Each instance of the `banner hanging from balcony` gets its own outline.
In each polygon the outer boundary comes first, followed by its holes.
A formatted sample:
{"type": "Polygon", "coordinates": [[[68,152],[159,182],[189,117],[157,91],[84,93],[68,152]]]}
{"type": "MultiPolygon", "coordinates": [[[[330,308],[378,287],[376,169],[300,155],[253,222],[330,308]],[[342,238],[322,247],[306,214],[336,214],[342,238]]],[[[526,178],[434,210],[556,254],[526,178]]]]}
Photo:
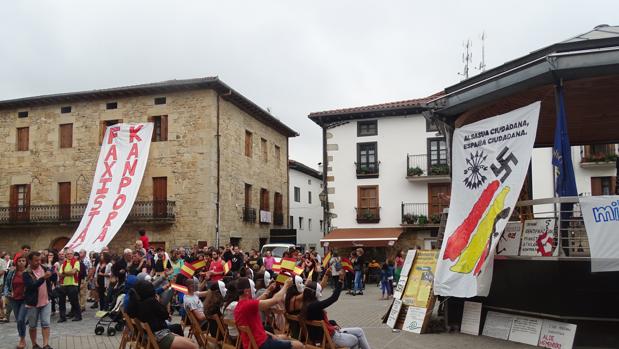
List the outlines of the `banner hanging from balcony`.
{"type": "Polygon", "coordinates": [[[153,129],[153,123],[143,123],[139,124],[118,124],[107,127],[102,143],[90,195],[86,209],[77,230],[66,246],[73,249],[100,252],[112,239],[117,233],[125,221],[131,210],[137,195],[143,176],[147,162],[153,129]]]}
{"type": "Polygon", "coordinates": [[[612,195],[608,196],[592,196],[579,198],[583,218],[588,238],[591,258],[591,272],[606,272],[619,271],[619,235],[616,233],[619,232],[619,195],[612,195]]]}
{"type": "Polygon", "coordinates": [[[453,136],[452,157],[452,186],[449,213],[435,278],[434,293],[438,295],[461,297],[488,296],[492,276],[492,266],[495,248],[511,215],[527,173],[535,139],[540,108],[540,101],[504,114],[485,119],[456,129],[453,136]]]}

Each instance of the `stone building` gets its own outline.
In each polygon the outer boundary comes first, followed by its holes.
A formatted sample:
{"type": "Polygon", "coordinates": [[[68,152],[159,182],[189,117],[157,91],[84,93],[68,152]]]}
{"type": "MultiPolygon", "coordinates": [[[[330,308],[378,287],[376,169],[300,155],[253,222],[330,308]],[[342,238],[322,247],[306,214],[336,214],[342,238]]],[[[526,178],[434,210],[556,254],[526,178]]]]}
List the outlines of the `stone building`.
{"type": "Polygon", "coordinates": [[[154,245],[167,247],[214,244],[235,243],[246,249],[267,243],[270,229],[284,226],[284,217],[288,217],[288,138],[299,135],[273,116],[215,77],[195,79],[177,80],[116,88],[32,97],[0,101],[0,249],[14,252],[22,243],[29,243],[34,248],[62,247],[74,232],[83,214],[91,187],[100,147],[100,142],[106,126],[121,122],[127,123],[151,121],[155,126],[146,171],[131,214],[110,245],[115,250],[133,244],[139,229],[145,229],[154,245]]]}

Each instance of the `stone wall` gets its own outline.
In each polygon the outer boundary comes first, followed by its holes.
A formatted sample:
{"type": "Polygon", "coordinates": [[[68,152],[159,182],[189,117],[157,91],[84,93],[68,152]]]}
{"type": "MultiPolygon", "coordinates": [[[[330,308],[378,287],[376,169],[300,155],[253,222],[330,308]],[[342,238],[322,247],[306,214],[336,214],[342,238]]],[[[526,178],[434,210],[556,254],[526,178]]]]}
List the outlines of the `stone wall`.
{"type": "MultiPolygon", "coordinates": [[[[0,207],[8,207],[10,186],[16,184],[31,184],[31,205],[58,205],[58,182],[71,182],[71,203],[86,203],[89,195],[99,151],[100,121],[118,119],[124,122],[146,122],[150,116],[168,115],[168,141],[152,143],[147,166],[137,199],[139,201],[153,201],[152,177],[167,177],[168,200],[176,202],[176,221],[172,224],[126,224],[111,243],[111,247],[132,246],[139,228],[147,229],[152,241],[166,241],[166,247],[194,245],[199,239],[214,242],[216,221],[216,120],[217,96],[213,90],[196,90],[165,94],[166,105],[154,105],[155,95],[71,103],[72,113],[60,114],[60,104],[15,110],[0,110],[0,207]],[[59,124],[73,123],[73,148],[59,149],[59,124]],[[16,128],[30,127],[29,151],[16,151],[16,128]],[[106,102],[118,102],[118,109],[106,110],[106,102]],[[17,118],[17,111],[28,110],[28,118],[17,118]]],[[[255,204],[259,203],[259,191],[261,187],[269,189],[272,209],[273,192],[278,191],[284,196],[284,212],[287,212],[287,138],[239,109],[229,102],[221,99],[222,149],[221,178],[222,198],[222,244],[231,236],[242,237],[243,247],[258,247],[258,237],[268,237],[269,225],[244,225],[236,207],[243,206],[243,183],[253,183],[255,190],[255,204]],[[260,161],[260,137],[267,138],[272,149],[274,143],[281,147],[281,162],[279,168],[272,162],[260,161]],[[246,128],[255,133],[254,159],[245,159],[243,138],[246,128]]],[[[57,238],[71,236],[77,225],[69,225],[8,227],[0,225],[0,250],[15,251],[22,243],[29,243],[35,249],[46,248],[57,238]]]]}

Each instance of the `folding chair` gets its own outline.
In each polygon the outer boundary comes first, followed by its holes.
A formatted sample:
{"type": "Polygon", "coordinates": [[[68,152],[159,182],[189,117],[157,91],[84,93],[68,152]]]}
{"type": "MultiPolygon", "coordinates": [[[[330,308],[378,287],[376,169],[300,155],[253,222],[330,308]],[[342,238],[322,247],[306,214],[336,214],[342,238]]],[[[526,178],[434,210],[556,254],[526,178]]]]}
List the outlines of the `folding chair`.
{"type": "Polygon", "coordinates": [[[237,327],[239,331],[239,338],[241,334],[245,334],[249,340],[249,348],[243,348],[246,349],[259,349],[259,348],[253,335],[253,334],[248,326],[237,326],[237,327]]]}
{"type": "Polygon", "coordinates": [[[313,321],[304,321],[303,325],[306,331],[307,337],[305,344],[306,348],[311,349],[347,349],[347,347],[337,347],[333,341],[329,333],[328,328],[324,320],[315,320],[313,321]],[[314,343],[310,338],[310,327],[316,331],[322,332],[321,341],[318,343],[314,343]]]}
{"type": "Polygon", "coordinates": [[[289,337],[297,340],[303,342],[304,338],[306,334],[300,320],[299,316],[285,313],[286,323],[286,327],[284,333],[289,337]]]}
{"type": "Polygon", "coordinates": [[[232,327],[236,328],[236,324],[234,320],[228,319],[223,319],[223,326],[225,331],[224,338],[224,339],[222,343],[222,349],[241,349],[241,345],[240,336],[239,336],[234,340],[230,337],[229,331],[230,327],[232,327]]]}
{"type": "Polygon", "coordinates": [[[137,330],[133,324],[132,320],[123,310],[122,315],[125,323],[125,327],[123,331],[123,335],[120,342],[119,349],[126,349],[127,343],[131,349],[140,349],[140,344],[137,340],[138,335],[137,330]]]}
{"type": "Polygon", "coordinates": [[[144,322],[140,324],[141,326],[144,330],[147,340],[147,345],[146,349],[159,349],[159,346],[155,336],[150,327],[148,323],[144,322]]]}
{"type": "Polygon", "coordinates": [[[192,311],[187,311],[187,315],[191,327],[190,331],[192,331],[195,338],[200,348],[207,348],[207,342],[208,344],[207,335],[204,331],[202,331],[200,323],[195,316],[192,311]]]}
{"type": "Polygon", "coordinates": [[[211,316],[207,316],[208,323],[208,327],[206,331],[205,330],[207,343],[215,344],[215,346],[219,346],[223,339],[224,335],[224,331],[219,315],[216,314],[211,316]],[[211,330],[214,325],[215,327],[215,335],[214,338],[211,334],[211,330]]]}

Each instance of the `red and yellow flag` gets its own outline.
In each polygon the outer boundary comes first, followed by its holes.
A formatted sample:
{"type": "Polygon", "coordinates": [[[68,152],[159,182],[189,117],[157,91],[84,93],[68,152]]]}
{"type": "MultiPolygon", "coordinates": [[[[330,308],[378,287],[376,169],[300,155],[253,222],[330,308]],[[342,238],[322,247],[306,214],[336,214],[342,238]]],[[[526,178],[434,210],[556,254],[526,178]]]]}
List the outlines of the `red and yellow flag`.
{"type": "Polygon", "coordinates": [[[296,266],[296,260],[292,258],[282,258],[281,263],[280,261],[281,267],[281,269],[284,270],[288,271],[293,272],[296,266]]]}
{"type": "Polygon", "coordinates": [[[180,271],[181,274],[188,278],[192,278],[194,274],[196,269],[195,268],[192,264],[184,264],[180,271]]]}
{"type": "Polygon", "coordinates": [[[179,285],[180,284],[172,283],[170,287],[175,290],[184,294],[187,294],[188,292],[188,291],[187,287],[179,285]]]}
{"type": "Polygon", "coordinates": [[[197,270],[206,267],[206,261],[204,260],[199,260],[201,261],[197,261],[192,264],[196,271],[197,270]]]}
{"type": "Polygon", "coordinates": [[[295,267],[293,271],[295,275],[300,275],[302,274],[304,269],[302,267],[298,266],[296,267],[295,267]]]}
{"type": "Polygon", "coordinates": [[[286,273],[281,273],[277,275],[276,282],[280,284],[284,284],[289,277],[291,276],[286,273]]]}
{"type": "Polygon", "coordinates": [[[231,261],[226,262],[223,266],[224,274],[227,274],[231,269],[232,265],[231,261]]]}
{"type": "Polygon", "coordinates": [[[281,264],[279,263],[274,263],[272,266],[272,271],[275,273],[280,273],[281,271],[281,264]]]}
{"type": "Polygon", "coordinates": [[[352,272],[353,270],[352,265],[349,259],[347,258],[342,258],[341,263],[342,269],[343,269],[347,272],[352,272]]]}
{"type": "Polygon", "coordinates": [[[326,269],[329,264],[330,260],[332,256],[331,251],[329,251],[327,255],[323,258],[322,264],[322,268],[325,269],[326,269]]]}

